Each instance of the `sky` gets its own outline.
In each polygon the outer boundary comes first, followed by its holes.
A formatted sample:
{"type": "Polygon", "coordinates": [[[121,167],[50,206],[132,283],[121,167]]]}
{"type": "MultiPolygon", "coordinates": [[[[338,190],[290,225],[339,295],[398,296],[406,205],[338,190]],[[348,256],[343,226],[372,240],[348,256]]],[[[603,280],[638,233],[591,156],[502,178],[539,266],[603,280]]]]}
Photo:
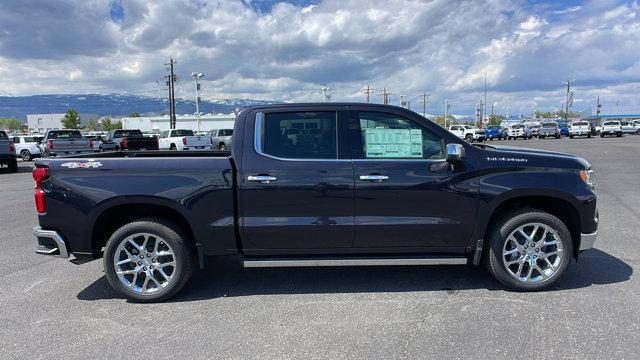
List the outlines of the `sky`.
{"type": "Polygon", "coordinates": [[[398,104],[400,95],[405,95],[413,108],[422,108],[418,96],[429,93],[428,113],[442,113],[447,98],[453,114],[473,113],[477,103],[484,98],[484,79],[486,74],[488,113],[492,104],[496,114],[511,113],[554,110],[563,107],[566,89],[561,82],[575,78],[573,110],[579,111],[595,104],[598,94],[604,108],[618,105],[640,107],[640,0],[628,1],[601,0],[589,1],[459,0],[385,1],[345,0],[337,1],[199,0],[1,0],[0,11],[0,96],[70,93],[122,93],[158,97],[166,96],[163,78],[169,57],[176,59],[177,97],[194,98],[193,72],[203,72],[202,95],[206,99],[240,98],[294,102],[322,101],[321,88],[329,87],[332,101],[365,101],[361,89],[367,85],[375,88],[370,101],[381,102],[381,89],[390,89],[392,103],[398,104]]]}

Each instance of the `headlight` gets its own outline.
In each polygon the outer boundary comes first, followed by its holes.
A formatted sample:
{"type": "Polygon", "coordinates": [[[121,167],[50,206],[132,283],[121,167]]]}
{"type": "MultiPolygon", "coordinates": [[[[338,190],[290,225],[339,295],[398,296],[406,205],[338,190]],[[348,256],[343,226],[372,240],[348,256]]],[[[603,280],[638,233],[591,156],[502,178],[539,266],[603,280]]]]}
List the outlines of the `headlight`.
{"type": "Polygon", "coordinates": [[[592,169],[588,169],[586,170],[581,170],[580,172],[580,176],[583,181],[590,187],[594,187],[594,173],[592,169]]]}

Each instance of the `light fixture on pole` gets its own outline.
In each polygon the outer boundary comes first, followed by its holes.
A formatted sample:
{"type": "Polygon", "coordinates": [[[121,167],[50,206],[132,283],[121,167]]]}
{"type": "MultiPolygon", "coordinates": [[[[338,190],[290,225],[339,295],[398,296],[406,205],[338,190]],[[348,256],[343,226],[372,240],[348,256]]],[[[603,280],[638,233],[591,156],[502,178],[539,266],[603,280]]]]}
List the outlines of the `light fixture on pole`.
{"type": "Polygon", "coordinates": [[[196,100],[195,98],[196,109],[196,113],[195,113],[197,121],[197,131],[200,131],[200,113],[199,109],[200,97],[199,92],[200,94],[200,83],[197,81],[205,75],[201,73],[192,72],[191,75],[194,80],[195,86],[195,92],[196,100]]]}

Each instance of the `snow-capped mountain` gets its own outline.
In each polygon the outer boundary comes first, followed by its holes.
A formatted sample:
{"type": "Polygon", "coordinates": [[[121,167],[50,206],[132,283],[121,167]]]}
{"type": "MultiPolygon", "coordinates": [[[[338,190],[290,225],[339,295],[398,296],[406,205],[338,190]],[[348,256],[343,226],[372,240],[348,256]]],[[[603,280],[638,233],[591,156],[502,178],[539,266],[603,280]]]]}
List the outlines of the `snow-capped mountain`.
{"type": "MultiPolygon", "coordinates": [[[[73,108],[82,114],[90,114],[118,116],[127,115],[135,111],[143,115],[160,115],[168,113],[169,104],[168,99],[144,96],[121,94],[58,94],[54,95],[9,96],[0,97],[0,118],[9,118],[13,117],[25,121],[27,114],[50,113],[65,113],[69,108],[73,108]]],[[[200,104],[200,111],[206,113],[220,113],[229,114],[235,110],[247,106],[274,103],[280,102],[246,99],[218,99],[214,100],[202,100],[200,104]]],[[[195,110],[195,100],[176,99],[176,114],[193,114],[195,110]]]]}

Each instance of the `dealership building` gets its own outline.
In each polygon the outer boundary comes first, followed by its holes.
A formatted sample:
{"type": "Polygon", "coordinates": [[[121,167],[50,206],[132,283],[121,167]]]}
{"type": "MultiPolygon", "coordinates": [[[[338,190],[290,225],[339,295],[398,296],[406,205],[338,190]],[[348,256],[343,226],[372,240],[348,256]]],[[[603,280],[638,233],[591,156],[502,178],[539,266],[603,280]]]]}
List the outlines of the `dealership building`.
{"type": "MultiPolygon", "coordinates": [[[[176,115],[176,129],[190,129],[194,131],[207,131],[215,129],[233,129],[235,114],[219,115],[206,114],[199,117],[199,118],[194,115],[176,115]]],[[[170,117],[167,115],[163,116],[141,117],[126,117],[122,118],[123,129],[139,129],[145,132],[150,132],[157,133],[164,130],[170,129],[170,117]]]]}
{"type": "Polygon", "coordinates": [[[594,122],[598,119],[599,121],[612,120],[625,121],[636,120],[640,120],[640,107],[626,106],[603,106],[601,108],[600,114],[597,114],[597,110],[596,106],[590,107],[581,112],[581,119],[594,122]]]}
{"type": "MultiPolygon", "coordinates": [[[[50,113],[48,114],[27,114],[27,124],[29,133],[36,133],[43,134],[49,130],[63,129],[62,120],[66,114],[64,113],[50,113]]],[[[79,114],[80,118],[80,127],[85,127],[92,121],[96,123],[99,119],[98,115],[92,114],[79,114]]]]}

